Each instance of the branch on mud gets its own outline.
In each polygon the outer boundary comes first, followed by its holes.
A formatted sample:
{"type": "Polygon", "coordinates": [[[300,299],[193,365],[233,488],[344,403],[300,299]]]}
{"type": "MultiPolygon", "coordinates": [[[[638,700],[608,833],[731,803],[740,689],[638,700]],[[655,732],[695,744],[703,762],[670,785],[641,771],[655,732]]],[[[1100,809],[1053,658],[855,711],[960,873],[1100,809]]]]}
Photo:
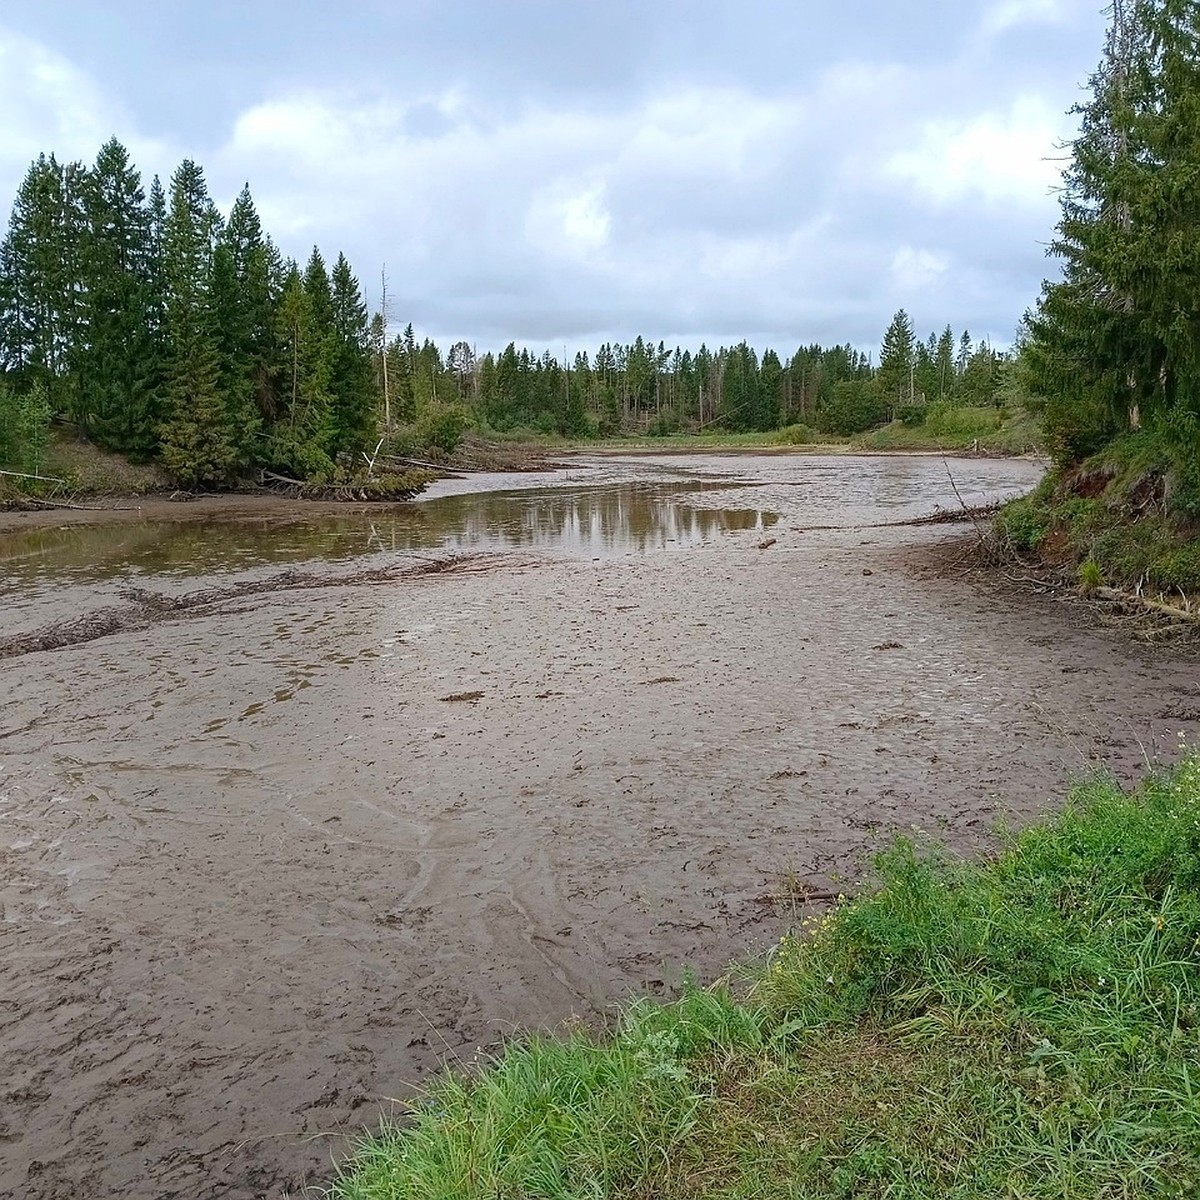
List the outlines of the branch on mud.
{"type": "Polygon", "coordinates": [[[1089,590],[1086,594],[1098,599],[1118,604],[1125,607],[1147,609],[1176,621],[1200,623],[1200,612],[1190,609],[1183,609],[1160,599],[1153,599],[1137,593],[1128,592],[1108,587],[1096,587],[1089,590]]]}
{"type": "Polygon", "coordinates": [[[169,596],[139,588],[128,588],[121,593],[130,605],[95,610],[67,621],[56,622],[33,631],[0,640],[0,661],[41,651],[67,648],[121,633],[142,631],[159,622],[214,615],[220,605],[236,599],[291,590],[308,590],[381,584],[443,572],[468,572],[495,568],[500,559],[485,555],[461,555],[442,558],[413,557],[399,564],[338,575],[286,571],[264,579],[242,581],[223,588],[205,589],[179,596],[169,596]]]}
{"type": "Polygon", "coordinates": [[[917,517],[902,520],[849,526],[841,525],[820,525],[791,527],[793,532],[848,531],[860,531],[885,528],[914,527],[955,523],[959,523],[969,520],[978,525],[979,521],[995,515],[1000,510],[1001,502],[990,502],[974,506],[964,506],[959,510],[950,509],[946,510],[939,509],[932,513],[917,517]]]}

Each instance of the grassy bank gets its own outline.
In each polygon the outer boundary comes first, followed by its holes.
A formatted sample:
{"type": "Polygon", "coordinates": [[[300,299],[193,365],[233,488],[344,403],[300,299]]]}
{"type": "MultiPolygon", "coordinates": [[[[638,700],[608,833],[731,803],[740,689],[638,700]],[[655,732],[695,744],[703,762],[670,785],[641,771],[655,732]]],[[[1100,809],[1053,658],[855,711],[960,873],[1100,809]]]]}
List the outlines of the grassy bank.
{"type": "Polygon", "coordinates": [[[659,453],[786,450],[808,450],[836,453],[930,453],[1004,455],[1016,456],[1042,452],[1042,431],[1039,419],[1021,408],[1010,412],[992,407],[980,408],[964,407],[934,411],[915,426],[898,421],[850,437],[821,432],[801,423],[766,432],[732,432],[715,428],[703,432],[656,435],[631,434],[594,440],[568,441],[530,434],[507,435],[507,439],[546,449],[604,452],[642,451],[659,453]]]}
{"type": "Polygon", "coordinates": [[[331,1191],[338,1200],[664,1198],[1038,1198],[1192,1196],[1200,1193],[1200,758],[1192,757],[1129,796],[1105,780],[1078,786],[1060,817],[1016,836],[996,862],[975,865],[901,844],[881,860],[878,891],[840,907],[779,947],[770,962],[731,988],[694,989],[672,1004],[639,1003],[626,1010],[613,1034],[599,1041],[583,1033],[511,1044],[476,1077],[444,1076],[418,1100],[409,1119],[364,1141],[331,1191]]]}
{"type": "Polygon", "coordinates": [[[1048,565],[1080,569],[1084,581],[1095,585],[1103,583],[1127,588],[1139,586],[1148,593],[1200,593],[1200,495],[1191,480],[1180,479],[1160,441],[1148,432],[1138,432],[1114,442],[1076,466],[1052,471],[1032,495],[1005,506],[997,525],[1004,541],[1016,551],[1032,554],[1048,565]]]}
{"type": "Polygon", "coordinates": [[[971,452],[996,456],[1013,456],[1040,453],[1043,446],[1041,423],[1034,415],[1022,409],[1008,411],[992,407],[963,407],[931,412],[921,424],[907,425],[898,420],[855,438],[856,448],[880,452],[940,450],[949,454],[971,452]]]}

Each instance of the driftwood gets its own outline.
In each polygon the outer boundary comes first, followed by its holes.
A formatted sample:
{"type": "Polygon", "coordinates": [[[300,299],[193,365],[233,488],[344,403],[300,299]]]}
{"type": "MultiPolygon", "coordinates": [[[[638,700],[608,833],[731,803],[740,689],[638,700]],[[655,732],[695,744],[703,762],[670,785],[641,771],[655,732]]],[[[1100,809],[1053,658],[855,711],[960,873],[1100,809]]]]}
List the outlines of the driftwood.
{"type": "Polygon", "coordinates": [[[51,482],[65,485],[66,480],[56,477],[49,477],[38,474],[31,474],[0,470],[0,476],[15,478],[28,479],[46,482],[51,482]]]}
{"type": "Polygon", "coordinates": [[[977,524],[979,520],[993,516],[998,512],[1001,506],[997,501],[981,505],[936,511],[922,516],[901,520],[860,525],[819,525],[790,527],[795,532],[842,531],[861,531],[886,528],[914,527],[971,521],[977,524]]]}
{"type": "MultiPolygon", "coordinates": [[[[444,465],[421,459],[411,457],[387,454],[377,456],[380,461],[388,461],[440,472],[445,472],[449,469],[444,465]]],[[[471,470],[473,468],[454,467],[454,471],[471,470]]]]}
{"type": "Polygon", "coordinates": [[[117,512],[140,511],[140,506],[125,506],[83,505],[61,501],[48,500],[36,497],[22,496],[21,503],[28,504],[47,509],[63,509],[75,511],[98,512],[117,512]]]}
{"type": "Polygon", "coordinates": [[[308,482],[263,469],[261,476],[264,483],[295,498],[344,502],[392,502],[409,500],[420,493],[429,481],[428,473],[410,472],[404,475],[385,475],[341,482],[320,483],[308,482]]]}
{"type": "Polygon", "coordinates": [[[1154,599],[1135,593],[1127,592],[1112,588],[1102,586],[1088,589],[1086,594],[1098,599],[1127,606],[1142,607],[1163,615],[1173,620],[1200,623],[1200,612],[1175,606],[1160,599],[1154,599]]]}

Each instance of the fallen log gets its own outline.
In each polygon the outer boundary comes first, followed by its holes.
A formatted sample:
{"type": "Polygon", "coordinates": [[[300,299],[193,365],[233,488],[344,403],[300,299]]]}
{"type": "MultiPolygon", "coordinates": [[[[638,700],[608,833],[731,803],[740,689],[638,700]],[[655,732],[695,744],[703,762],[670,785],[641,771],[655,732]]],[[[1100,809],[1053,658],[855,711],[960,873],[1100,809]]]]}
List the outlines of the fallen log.
{"type": "Polygon", "coordinates": [[[98,505],[83,505],[61,501],[48,500],[36,497],[22,496],[20,502],[47,509],[63,509],[75,511],[98,512],[117,512],[140,511],[140,506],[98,505]]]}
{"type": "Polygon", "coordinates": [[[0,470],[0,476],[35,480],[45,482],[51,482],[61,484],[65,484],[66,480],[56,477],[49,477],[38,474],[32,474],[0,470]]]}
{"type": "Polygon", "coordinates": [[[1160,599],[1153,599],[1136,593],[1132,593],[1104,586],[1087,589],[1085,594],[1101,600],[1133,607],[1142,607],[1168,617],[1173,620],[1200,623],[1200,611],[1180,608],[1160,599]]]}

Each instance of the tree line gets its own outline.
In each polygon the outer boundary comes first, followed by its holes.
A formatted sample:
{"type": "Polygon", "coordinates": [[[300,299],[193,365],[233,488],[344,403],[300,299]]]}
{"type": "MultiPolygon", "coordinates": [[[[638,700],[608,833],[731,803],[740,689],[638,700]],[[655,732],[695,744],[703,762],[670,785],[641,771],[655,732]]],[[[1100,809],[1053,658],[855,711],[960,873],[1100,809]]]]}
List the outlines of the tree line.
{"type": "Polygon", "coordinates": [[[283,256],[264,230],[247,187],[224,218],[209,195],[201,167],[191,160],[181,163],[165,190],[156,176],[147,194],[125,148],[114,139],[105,144],[91,168],[41,155],[31,166],[17,194],[6,237],[0,245],[0,424],[8,458],[35,463],[45,442],[44,423],[52,413],[73,421],[82,437],[138,460],[157,459],[180,483],[195,487],[225,487],[258,466],[310,478],[333,473],[339,457],[367,446],[375,430],[375,386],[367,309],[345,256],[339,254],[331,271],[316,247],[304,268],[283,256]]]}
{"type": "Polygon", "coordinates": [[[412,420],[424,405],[456,405],[499,432],[522,428],[574,437],[638,432],[660,434],[716,427],[734,432],[769,431],[800,423],[838,434],[852,434],[901,416],[921,415],[929,405],[997,404],[1008,358],[985,343],[974,345],[968,332],[956,338],[949,328],[922,341],[915,338],[909,316],[901,309],[888,329],[877,366],[853,345],[804,345],[786,359],[769,347],[760,354],[745,342],[711,351],[704,343],[696,352],[639,337],[629,344],[603,343],[592,356],[582,350],[565,362],[547,352],[536,355],[511,343],[501,352],[478,355],[467,342],[456,342],[445,356],[431,340],[416,346],[411,326],[388,346],[389,379],[394,381],[393,412],[412,420]]]}
{"type": "Polygon", "coordinates": [[[640,337],[560,359],[511,344],[496,354],[458,340],[444,352],[429,338],[418,343],[411,324],[394,337],[382,312],[369,318],[359,283],[342,253],[330,269],[316,246],[304,266],[282,254],[262,225],[247,185],[224,216],[211,197],[200,165],[186,159],[164,187],[156,176],[147,191],[125,148],[114,138],[102,147],[92,167],[39,155],[19,188],[0,253],[0,462],[39,469],[52,417],[71,422],[81,437],[136,460],[156,460],[183,486],[198,488],[226,487],[262,468],[309,481],[346,477],[387,432],[414,426],[424,444],[450,450],[467,425],[500,431],[524,429],[573,437],[715,428],[760,432],[798,424],[847,435],[894,418],[917,419],[929,404],[991,404],[1000,394],[1008,357],[947,328],[921,342],[904,310],[895,314],[877,361],[850,345],[804,345],[789,357],[740,344],[695,352],[640,337]]]}
{"type": "Polygon", "coordinates": [[[1080,121],[1064,183],[1061,218],[1051,252],[1062,260],[1062,279],[1046,283],[1036,310],[1027,315],[1021,358],[1033,386],[1044,395],[1047,441],[1060,465],[1074,464],[1134,430],[1152,442],[1170,472],[1175,510],[1189,517],[1200,517],[1200,7],[1192,0],[1114,0],[1103,59],[1090,81],[1090,96],[1075,109],[1080,121]]]}

